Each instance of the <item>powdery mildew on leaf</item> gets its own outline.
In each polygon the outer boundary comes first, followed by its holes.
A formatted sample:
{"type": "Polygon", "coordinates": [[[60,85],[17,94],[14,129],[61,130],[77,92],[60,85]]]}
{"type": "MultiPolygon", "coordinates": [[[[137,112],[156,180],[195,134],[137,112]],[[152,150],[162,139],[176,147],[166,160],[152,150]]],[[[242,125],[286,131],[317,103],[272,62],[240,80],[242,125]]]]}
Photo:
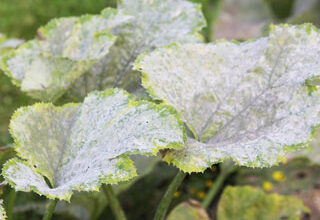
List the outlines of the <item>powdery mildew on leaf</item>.
{"type": "Polygon", "coordinates": [[[202,171],[211,165],[230,157],[239,164],[254,167],[261,167],[273,165],[287,151],[307,144],[310,140],[313,127],[319,125],[320,95],[317,86],[307,86],[305,80],[319,76],[320,64],[320,36],[318,30],[310,24],[299,26],[272,26],[268,37],[242,43],[219,41],[213,44],[195,44],[175,45],[159,49],[148,55],[141,56],[137,61],[135,67],[143,72],[143,84],[153,96],[162,99],[176,108],[194,135],[195,139],[189,138],[188,143],[183,150],[169,152],[164,158],[186,172],[202,171]]]}
{"type": "Polygon", "coordinates": [[[1,67],[8,76],[10,76],[15,84],[21,87],[21,90],[38,99],[48,101],[52,101],[60,97],[69,87],[78,78],[95,63],[101,58],[107,54],[111,45],[115,42],[116,37],[110,33],[110,30],[130,21],[130,16],[119,13],[114,9],[106,9],[99,15],[86,15],[79,17],[74,17],[54,19],[45,26],[39,29],[37,39],[32,40],[22,45],[16,50],[3,57],[1,67]]]}
{"type": "Polygon", "coordinates": [[[185,0],[122,0],[118,5],[118,10],[133,17],[133,21],[125,26],[120,27],[112,33],[118,36],[116,43],[110,48],[110,52],[87,72],[72,88],[69,95],[75,99],[82,98],[89,92],[96,89],[101,90],[106,88],[119,87],[124,88],[132,92],[136,90],[139,84],[140,78],[136,71],[132,71],[132,64],[141,53],[155,49],[155,48],[168,45],[174,42],[198,42],[202,40],[198,32],[205,26],[205,20],[202,14],[200,5],[189,2],[185,0]]]}
{"type": "Polygon", "coordinates": [[[6,220],[7,218],[5,210],[3,206],[3,200],[0,200],[0,220],[6,220]]]}
{"type": "Polygon", "coordinates": [[[136,175],[136,171],[132,161],[127,155],[134,154],[143,154],[148,155],[155,154],[161,149],[176,149],[182,146],[185,139],[182,124],[176,117],[176,112],[170,107],[163,105],[157,105],[147,102],[137,102],[125,92],[120,90],[108,90],[104,92],[93,92],[86,98],[82,104],[71,104],[60,107],[56,107],[51,104],[38,104],[18,109],[11,120],[10,130],[15,140],[15,148],[18,154],[22,159],[15,158],[10,160],[4,165],[3,174],[6,179],[16,190],[25,191],[33,191],[51,198],[69,200],[74,190],[83,191],[98,190],[102,183],[116,183],[130,179],[136,175]],[[49,180],[51,187],[45,182],[44,176],[49,180]]]}

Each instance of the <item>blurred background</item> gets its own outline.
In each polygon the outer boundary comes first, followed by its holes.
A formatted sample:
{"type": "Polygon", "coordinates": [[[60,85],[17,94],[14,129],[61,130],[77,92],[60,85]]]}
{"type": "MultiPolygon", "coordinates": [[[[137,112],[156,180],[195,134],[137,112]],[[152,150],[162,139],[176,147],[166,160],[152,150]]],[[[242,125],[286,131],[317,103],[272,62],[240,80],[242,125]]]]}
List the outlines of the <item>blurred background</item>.
{"type": "MultiPolygon", "coordinates": [[[[222,38],[233,39],[241,41],[262,36],[267,34],[269,24],[287,23],[296,24],[310,22],[317,26],[320,25],[320,0],[191,0],[195,2],[200,3],[207,20],[208,26],[202,31],[207,42],[222,38]]],[[[320,149],[320,132],[316,131],[317,138],[312,144],[310,149],[291,155],[284,159],[282,164],[268,169],[255,169],[241,168],[232,173],[224,182],[222,186],[231,185],[251,185],[261,189],[268,193],[274,192],[285,195],[291,195],[301,199],[312,212],[304,215],[302,219],[320,219],[320,149]]],[[[46,24],[51,18],[78,15],[99,13],[104,7],[115,7],[117,0],[0,0],[0,32],[10,37],[28,40],[34,37],[39,26],[46,24]]],[[[176,169],[161,162],[159,163],[147,159],[144,165],[149,167],[143,171],[144,176],[133,183],[130,187],[125,185],[118,189],[119,197],[128,215],[128,219],[151,219],[158,202],[169,183],[176,173],[176,169]]],[[[98,219],[113,218],[111,212],[106,206],[106,202],[103,195],[96,193],[88,194],[84,193],[73,197],[71,204],[60,203],[54,219],[98,219]]],[[[36,102],[19,91],[4,74],[0,72],[0,148],[12,143],[8,130],[9,119],[14,110],[21,106],[36,102]]],[[[203,200],[209,190],[216,182],[216,178],[222,168],[217,164],[203,174],[193,174],[188,176],[179,190],[175,193],[172,207],[181,202],[191,198],[199,201],[203,200]]],[[[14,211],[16,219],[41,219],[45,203],[45,199],[36,195],[19,192],[14,211]]],[[[216,214],[216,205],[220,197],[216,197],[209,210],[209,214],[213,219],[216,214]]],[[[4,193],[9,189],[1,188],[5,202],[10,198],[10,193],[4,193]]],[[[2,164],[2,156],[0,156],[0,164],[2,164]]],[[[8,154],[14,154],[11,150],[8,154]]]]}

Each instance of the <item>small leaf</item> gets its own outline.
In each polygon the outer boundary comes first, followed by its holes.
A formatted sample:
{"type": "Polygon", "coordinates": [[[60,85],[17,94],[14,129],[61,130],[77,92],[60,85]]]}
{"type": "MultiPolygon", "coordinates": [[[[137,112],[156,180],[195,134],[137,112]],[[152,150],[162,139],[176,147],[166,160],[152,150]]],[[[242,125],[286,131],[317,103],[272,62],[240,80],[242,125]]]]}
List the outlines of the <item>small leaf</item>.
{"type": "Polygon", "coordinates": [[[110,48],[110,52],[77,81],[68,95],[77,100],[84,97],[89,92],[93,90],[99,90],[112,87],[119,87],[124,88],[133,93],[140,84],[140,78],[137,72],[132,71],[132,63],[136,60],[137,56],[146,51],[150,51],[158,47],[165,46],[175,42],[198,42],[202,40],[198,32],[205,26],[205,20],[201,10],[201,6],[184,0],[126,0],[122,0],[118,5],[118,10],[123,13],[130,15],[134,18],[132,22],[117,29],[114,34],[118,36],[116,43],[110,48]]]}
{"type": "Polygon", "coordinates": [[[6,220],[7,218],[5,210],[3,206],[3,200],[0,200],[0,220],[6,220]]]}
{"type": "Polygon", "coordinates": [[[189,138],[188,142],[184,149],[168,152],[165,159],[187,172],[203,171],[212,164],[231,158],[239,164],[254,167],[262,167],[274,165],[288,151],[303,147],[310,142],[313,128],[320,123],[319,111],[320,99],[320,92],[317,86],[308,86],[305,80],[315,78],[320,75],[320,47],[320,38],[319,31],[310,24],[299,26],[272,26],[268,37],[242,43],[219,41],[213,44],[177,44],[156,50],[149,55],[142,55],[135,64],[135,68],[143,72],[143,86],[155,97],[163,100],[177,109],[193,134],[195,138],[189,138]]]}
{"type": "Polygon", "coordinates": [[[127,156],[134,154],[154,155],[161,149],[175,149],[181,147],[185,139],[182,124],[176,117],[176,112],[169,107],[141,101],[137,102],[125,92],[120,90],[110,90],[103,92],[94,92],[87,96],[82,104],[71,104],[60,107],[56,107],[51,104],[38,104],[18,109],[11,120],[10,130],[15,140],[15,148],[22,160],[17,158],[9,160],[4,166],[3,173],[4,177],[16,190],[25,191],[34,191],[49,198],[55,198],[69,200],[74,190],[81,191],[89,191],[98,190],[102,183],[113,184],[133,178],[137,174],[132,160],[127,156]],[[45,178],[49,181],[52,188],[46,183],[45,178]]]}
{"type": "Polygon", "coordinates": [[[233,219],[244,220],[248,219],[257,220],[271,220],[269,219],[278,220],[286,219],[295,220],[300,220],[304,213],[308,213],[310,212],[308,208],[306,208],[300,200],[294,197],[278,195],[279,194],[267,194],[261,190],[255,189],[249,186],[244,186],[242,187],[227,187],[224,191],[220,199],[218,206],[218,211],[217,218],[220,220],[226,220],[233,219]]]}
{"type": "Polygon", "coordinates": [[[197,200],[191,200],[187,202],[184,202],[176,206],[170,213],[167,218],[167,220],[178,220],[176,219],[185,220],[208,220],[210,219],[206,211],[197,200]]]}
{"type": "Polygon", "coordinates": [[[109,31],[114,28],[129,21],[130,17],[117,12],[115,9],[106,9],[102,15],[87,15],[79,17],[60,18],[52,20],[45,26],[39,29],[37,39],[32,40],[22,45],[16,50],[5,55],[2,59],[1,67],[7,75],[11,77],[14,83],[31,96],[38,99],[48,101],[53,101],[60,97],[70,86],[76,80],[98,60],[108,53],[109,49],[116,39],[109,31]]]}

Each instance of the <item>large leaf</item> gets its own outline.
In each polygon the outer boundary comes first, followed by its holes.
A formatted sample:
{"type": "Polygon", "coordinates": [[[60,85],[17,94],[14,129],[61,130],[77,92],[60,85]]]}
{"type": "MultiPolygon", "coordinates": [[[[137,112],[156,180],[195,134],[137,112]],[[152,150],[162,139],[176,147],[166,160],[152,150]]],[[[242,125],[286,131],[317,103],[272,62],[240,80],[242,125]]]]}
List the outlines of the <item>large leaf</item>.
{"type": "Polygon", "coordinates": [[[176,117],[176,112],[169,107],[146,102],[136,102],[126,93],[120,90],[110,90],[103,92],[93,92],[84,100],[83,104],[71,104],[60,107],[56,107],[51,104],[37,104],[17,110],[12,119],[10,129],[16,144],[15,149],[23,160],[16,158],[10,160],[4,165],[3,174],[6,179],[16,190],[25,191],[33,191],[51,198],[57,198],[69,201],[73,190],[84,191],[98,190],[102,183],[116,183],[130,179],[136,175],[136,171],[132,161],[127,155],[134,154],[156,154],[159,150],[168,148],[175,149],[180,147],[184,141],[183,126],[176,117]],[[49,181],[51,187],[46,183],[45,178],[49,181]]]}
{"type": "Polygon", "coordinates": [[[38,99],[48,101],[53,101],[61,96],[67,90],[70,85],[95,63],[101,58],[107,54],[111,46],[117,38],[109,32],[120,25],[129,21],[130,17],[117,12],[115,9],[106,9],[99,15],[85,15],[81,17],[75,17],[55,19],[49,22],[46,26],[39,29],[37,39],[29,41],[22,45],[16,50],[8,54],[3,57],[1,67],[8,76],[10,76],[15,84],[21,87],[21,90],[38,99]]]}
{"type": "Polygon", "coordinates": [[[153,96],[161,99],[176,108],[194,135],[195,139],[189,138],[188,142],[184,149],[167,153],[165,159],[173,163],[181,169],[188,172],[202,171],[211,165],[230,157],[239,164],[254,167],[272,166],[288,151],[307,144],[310,140],[313,127],[319,124],[319,115],[320,95],[317,86],[308,86],[305,80],[319,76],[320,64],[320,38],[318,30],[311,25],[293,26],[283,25],[281,26],[271,26],[269,37],[242,43],[223,41],[219,41],[213,44],[178,44],[159,49],[149,55],[145,55],[138,58],[135,67],[143,72],[143,84],[153,96]]]}
{"type": "Polygon", "coordinates": [[[308,213],[310,211],[303,204],[300,200],[294,197],[287,196],[283,196],[276,194],[267,194],[260,190],[258,190],[248,186],[242,187],[227,187],[224,191],[221,198],[218,207],[217,219],[222,220],[228,220],[232,219],[245,220],[249,219],[252,220],[283,220],[281,219],[300,220],[304,213],[308,213]]]}
{"type": "Polygon", "coordinates": [[[198,42],[202,40],[198,33],[205,25],[205,21],[201,11],[200,5],[183,0],[121,0],[118,5],[118,11],[131,15],[134,19],[131,23],[118,29],[115,34],[118,38],[114,46],[112,46],[109,53],[89,70],[72,88],[69,95],[74,99],[85,97],[88,92],[96,89],[100,90],[110,87],[122,87],[132,92],[136,90],[139,85],[140,76],[136,72],[132,71],[132,63],[136,60],[137,56],[146,51],[150,51],[157,47],[169,45],[174,42],[198,42]]]}

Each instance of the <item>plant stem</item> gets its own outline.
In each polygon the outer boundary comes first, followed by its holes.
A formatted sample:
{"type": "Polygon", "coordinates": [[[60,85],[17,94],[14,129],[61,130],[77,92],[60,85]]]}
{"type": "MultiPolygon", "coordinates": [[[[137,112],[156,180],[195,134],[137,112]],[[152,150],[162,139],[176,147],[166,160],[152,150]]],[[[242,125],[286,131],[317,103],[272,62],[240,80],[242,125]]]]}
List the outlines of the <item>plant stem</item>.
{"type": "Polygon", "coordinates": [[[12,216],[13,209],[16,197],[17,191],[16,193],[15,189],[12,188],[9,195],[7,209],[7,216],[8,220],[12,220],[13,219],[12,216]]]}
{"type": "Polygon", "coordinates": [[[57,198],[56,200],[50,200],[50,203],[46,205],[46,209],[43,217],[43,220],[49,220],[51,219],[57,203],[58,202],[57,198]]]}
{"type": "Polygon", "coordinates": [[[114,190],[113,192],[112,186],[108,184],[109,185],[103,184],[105,185],[102,185],[103,190],[108,200],[108,201],[113,213],[115,216],[117,220],[126,220],[126,217],[119,201],[116,196],[114,190]]]}
{"type": "Polygon", "coordinates": [[[203,208],[207,209],[209,206],[211,202],[216,196],[223,184],[229,175],[236,170],[236,167],[231,166],[224,169],[222,170],[217,179],[210,189],[202,203],[203,208]]]}
{"type": "Polygon", "coordinates": [[[170,184],[167,190],[157,208],[154,220],[162,220],[164,219],[168,209],[173,197],[173,195],[176,191],[183,181],[186,175],[186,173],[179,171],[173,180],[170,184]]]}

